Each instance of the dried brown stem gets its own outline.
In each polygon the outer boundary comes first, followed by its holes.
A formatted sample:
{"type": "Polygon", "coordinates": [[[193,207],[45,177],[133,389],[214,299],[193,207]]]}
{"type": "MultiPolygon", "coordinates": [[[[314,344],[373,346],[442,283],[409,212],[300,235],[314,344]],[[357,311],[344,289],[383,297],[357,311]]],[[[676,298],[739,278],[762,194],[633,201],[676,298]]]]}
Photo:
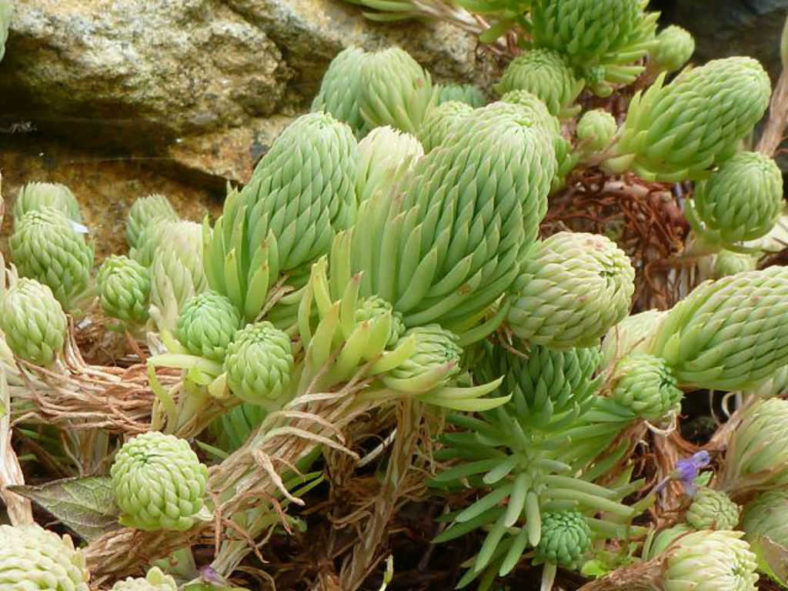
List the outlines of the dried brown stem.
{"type": "Polygon", "coordinates": [[[764,129],[757,146],[758,151],[769,156],[774,156],[783,140],[786,127],[788,123],[788,72],[783,69],[771,98],[769,113],[764,129]]]}

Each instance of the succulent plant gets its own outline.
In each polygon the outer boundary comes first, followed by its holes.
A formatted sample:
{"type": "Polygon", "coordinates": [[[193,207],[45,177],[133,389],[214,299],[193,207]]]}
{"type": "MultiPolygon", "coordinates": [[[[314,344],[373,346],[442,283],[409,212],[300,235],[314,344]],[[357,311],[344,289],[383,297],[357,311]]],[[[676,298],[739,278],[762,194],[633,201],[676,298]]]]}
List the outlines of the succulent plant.
{"type": "Polygon", "coordinates": [[[577,123],[576,134],[582,145],[587,149],[591,151],[599,151],[609,144],[616,132],[617,126],[615,119],[610,113],[602,109],[596,109],[585,112],[577,123]]]}
{"type": "Polygon", "coordinates": [[[102,264],[97,274],[96,281],[97,291],[102,308],[107,315],[132,325],[142,325],[147,321],[150,296],[150,274],[147,268],[127,257],[118,255],[111,255],[102,264]]]}
{"type": "Polygon", "coordinates": [[[691,504],[685,515],[685,520],[689,525],[698,530],[734,530],[738,524],[741,508],[730,499],[725,492],[716,490],[706,487],[701,487],[696,491],[691,504]]]}
{"type": "Polygon", "coordinates": [[[758,152],[740,152],[724,162],[708,179],[696,183],[691,206],[688,210],[688,219],[705,240],[716,240],[730,244],[759,238],[767,234],[775,224],[783,208],[783,184],[781,171],[772,158],[758,152]]]}
{"type": "Polygon", "coordinates": [[[149,570],[145,578],[128,578],[122,581],[117,581],[110,591],[177,591],[177,585],[172,576],[165,575],[157,566],[149,570]]]}
{"type": "Polygon", "coordinates": [[[671,309],[661,324],[651,344],[649,353],[664,358],[681,385],[703,388],[729,390],[746,389],[755,385],[788,363],[788,325],[783,321],[788,313],[788,269],[781,267],[770,267],[763,270],[740,273],[714,281],[704,282],[671,309]]]}
{"type": "Polygon", "coordinates": [[[199,460],[186,440],[154,431],[150,431],[136,436],[125,443],[117,453],[110,471],[115,499],[121,511],[120,522],[125,526],[147,531],[169,530],[184,531],[209,515],[204,501],[207,478],[207,468],[199,460]]]}
{"type": "Polygon", "coordinates": [[[359,144],[360,157],[355,184],[357,198],[360,203],[370,198],[377,191],[387,192],[394,199],[393,192],[399,190],[412,171],[416,161],[424,154],[424,150],[419,142],[414,136],[397,131],[389,126],[375,128],[359,144]]]}
{"type": "Polygon", "coordinates": [[[438,97],[437,101],[438,105],[452,101],[462,102],[474,108],[482,107],[487,101],[482,91],[476,86],[472,84],[448,84],[448,85],[438,85],[438,97]]]}
{"type": "Polygon", "coordinates": [[[560,232],[537,244],[525,255],[518,278],[513,288],[512,304],[508,316],[509,325],[514,333],[525,341],[557,349],[594,346],[610,327],[621,321],[629,312],[631,298],[634,291],[634,270],[626,254],[605,236],[583,233],[560,232]]]}
{"type": "Polygon", "coordinates": [[[695,40],[689,31],[677,25],[670,25],[659,32],[656,38],[657,43],[649,53],[650,60],[660,70],[671,72],[678,70],[688,62],[695,50],[695,40]]]}
{"type": "Polygon", "coordinates": [[[679,591],[689,589],[695,589],[699,591],[710,591],[720,589],[743,591],[755,590],[758,577],[756,559],[747,542],[741,539],[743,533],[725,530],[711,531],[703,530],[687,534],[677,539],[666,551],[667,556],[662,579],[662,588],[666,591],[679,591]]]}
{"type": "Polygon", "coordinates": [[[435,148],[447,144],[447,140],[450,136],[463,122],[473,110],[467,103],[455,101],[447,101],[429,110],[418,132],[418,137],[426,153],[435,148]]]}
{"type": "Polygon", "coordinates": [[[126,231],[127,243],[131,249],[139,248],[145,230],[161,221],[168,221],[173,222],[179,220],[178,215],[166,196],[159,194],[153,194],[136,199],[129,210],[126,221],[126,231]]]}
{"type": "Polygon", "coordinates": [[[428,110],[437,103],[437,89],[433,87],[429,73],[425,70],[405,51],[397,47],[391,47],[368,54],[362,64],[359,75],[360,93],[359,102],[361,114],[370,128],[388,125],[407,133],[416,134],[428,110]]]}
{"type": "MultiPolygon", "coordinates": [[[[756,270],[758,259],[757,255],[752,254],[735,252],[726,249],[722,249],[710,258],[711,267],[710,271],[706,271],[706,276],[710,275],[712,278],[717,279],[743,272],[756,270]]],[[[704,272],[704,270],[699,262],[699,271],[704,272]]]]}
{"type": "Polygon", "coordinates": [[[92,246],[87,243],[79,228],[59,210],[49,207],[44,207],[26,213],[19,219],[9,240],[9,245],[12,258],[22,276],[32,278],[50,287],[54,295],[66,310],[70,310],[76,299],[86,291],[89,285],[94,253],[92,246]]]}
{"type": "Polygon", "coordinates": [[[275,408],[280,404],[282,396],[287,394],[294,366],[294,361],[290,339],[286,333],[277,329],[269,321],[248,325],[237,332],[233,340],[227,348],[224,363],[229,389],[236,396],[247,402],[257,404],[266,408],[275,408]]]}
{"type": "Polygon", "coordinates": [[[401,314],[393,310],[393,306],[388,302],[377,296],[373,296],[364,299],[356,309],[355,314],[355,321],[357,324],[362,322],[371,320],[385,314],[390,315],[392,320],[388,339],[386,343],[387,347],[394,347],[399,339],[402,338],[405,331],[405,327],[402,321],[401,314]]]}
{"type": "Polygon", "coordinates": [[[368,55],[363,49],[352,46],[346,48],[337,54],[329,65],[323,77],[320,89],[312,103],[311,111],[322,111],[328,113],[338,120],[347,123],[358,137],[363,136],[369,129],[361,115],[360,106],[360,98],[362,91],[360,75],[362,65],[368,55]]]}
{"type": "Polygon", "coordinates": [[[62,308],[49,287],[32,279],[21,278],[7,290],[0,300],[0,328],[9,347],[15,355],[36,365],[45,366],[51,365],[63,348],[66,336],[67,320],[62,308]]]}
{"type": "Polygon", "coordinates": [[[745,505],[741,520],[741,528],[745,533],[745,538],[753,544],[760,538],[764,537],[788,549],[788,492],[783,489],[778,489],[762,493],[745,505]]]}
{"type": "Polygon", "coordinates": [[[210,425],[210,430],[216,439],[219,447],[231,453],[241,447],[251,434],[260,424],[266,415],[266,411],[260,405],[249,403],[243,403],[223,414],[210,425]]]}
{"type": "Polygon", "coordinates": [[[603,366],[610,366],[618,360],[632,353],[648,351],[657,329],[667,312],[653,309],[628,316],[608,330],[603,340],[602,346],[603,366]]]}
{"type": "Polygon", "coordinates": [[[436,322],[451,330],[476,321],[504,292],[516,276],[520,252],[536,238],[539,222],[546,211],[546,198],[556,167],[553,141],[541,125],[532,123],[516,105],[497,103],[473,111],[452,144],[429,152],[417,163],[413,177],[403,191],[402,200],[395,203],[371,200],[364,204],[359,215],[369,222],[354,227],[352,269],[363,272],[361,279],[361,295],[377,295],[392,303],[408,327],[436,322]],[[473,180],[485,178],[483,185],[473,180]]]}
{"type": "Polygon", "coordinates": [[[415,348],[413,354],[405,361],[382,378],[385,384],[399,391],[410,392],[424,392],[450,383],[461,371],[460,362],[463,351],[458,342],[458,338],[455,334],[436,325],[427,325],[413,328],[405,332],[402,338],[415,338],[415,348]]]}
{"type": "Polygon", "coordinates": [[[583,557],[591,548],[592,534],[585,517],[581,513],[571,510],[545,513],[542,517],[542,534],[539,542],[535,549],[535,558],[540,562],[547,562],[571,568],[578,568],[583,557]]]}
{"type": "Polygon", "coordinates": [[[511,61],[495,88],[500,96],[514,90],[527,90],[544,102],[551,114],[561,117],[567,117],[576,113],[579,108],[571,106],[583,87],[583,81],[576,79],[571,68],[560,53],[547,49],[536,49],[522,54],[511,61]]]}
{"type": "Polygon", "coordinates": [[[300,117],[279,136],[257,166],[250,181],[240,193],[230,193],[226,199],[222,215],[211,232],[206,229],[204,257],[205,271],[211,288],[231,299],[247,321],[253,321],[263,308],[270,288],[277,280],[280,272],[307,273],[309,264],[329,250],[335,231],[348,227],[354,221],[356,208],[355,184],[358,158],[358,146],[348,126],[324,113],[312,113],[300,117]]]}
{"type": "Polygon", "coordinates": [[[9,591],[20,590],[49,589],[59,591],[89,591],[89,575],[85,559],[80,550],[76,549],[69,535],[62,537],[35,524],[19,526],[0,525],[0,547],[4,548],[0,556],[0,588],[9,591]]]}
{"type": "Polygon", "coordinates": [[[178,339],[189,352],[216,361],[221,362],[224,358],[227,347],[234,337],[240,326],[241,321],[239,313],[228,298],[211,290],[207,290],[186,300],[178,315],[176,335],[178,339]]]}
{"type": "Polygon", "coordinates": [[[61,211],[66,217],[78,223],[82,221],[79,205],[74,194],[67,186],[56,183],[32,182],[23,186],[19,192],[13,210],[14,220],[20,220],[27,212],[48,207],[61,211]]]}
{"type": "Polygon", "coordinates": [[[626,119],[621,129],[610,158],[602,165],[610,172],[617,173],[630,169],[646,180],[672,181],[699,180],[709,175],[711,168],[732,157],[738,148],[739,141],[753,129],[768,107],[771,90],[771,84],[768,75],[756,60],[744,57],[732,57],[710,61],[702,67],[686,69],[669,84],[664,86],[664,74],[647,91],[638,93],[630,103],[626,119]]]}
{"type": "Polygon", "coordinates": [[[610,397],[618,406],[631,412],[635,415],[650,421],[659,421],[678,412],[683,393],[677,386],[676,381],[664,360],[644,353],[633,353],[620,360],[615,368],[610,397]]]}

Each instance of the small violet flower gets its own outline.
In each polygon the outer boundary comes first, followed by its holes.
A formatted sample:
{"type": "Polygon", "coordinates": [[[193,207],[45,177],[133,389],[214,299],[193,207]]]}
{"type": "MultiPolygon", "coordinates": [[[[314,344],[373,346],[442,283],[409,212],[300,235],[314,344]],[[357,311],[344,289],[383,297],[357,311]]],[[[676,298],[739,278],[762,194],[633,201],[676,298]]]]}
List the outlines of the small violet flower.
{"type": "Polygon", "coordinates": [[[688,458],[684,458],[677,461],[676,466],[674,470],[669,477],[665,479],[657,485],[657,492],[663,490],[671,480],[680,480],[684,486],[686,492],[689,496],[693,496],[695,491],[694,480],[698,477],[700,470],[709,465],[710,461],[710,454],[706,451],[699,451],[688,458]]]}

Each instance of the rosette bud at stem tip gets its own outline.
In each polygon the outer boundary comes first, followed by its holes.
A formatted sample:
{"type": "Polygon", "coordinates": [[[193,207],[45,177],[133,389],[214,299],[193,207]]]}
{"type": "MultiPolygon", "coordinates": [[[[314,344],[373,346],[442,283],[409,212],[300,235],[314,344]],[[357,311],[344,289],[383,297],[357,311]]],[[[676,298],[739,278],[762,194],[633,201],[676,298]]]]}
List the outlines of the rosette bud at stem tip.
{"type": "Polygon", "coordinates": [[[204,503],[207,478],[207,469],[191,449],[187,441],[174,436],[152,431],[137,436],[125,443],[116,456],[110,472],[116,502],[121,511],[121,524],[147,531],[170,530],[185,531],[196,523],[211,517],[204,503]]]}
{"type": "Polygon", "coordinates": [[[561,511],[542,515],[542,523],[540,540],[535,549],[535,557],[541,562],[546,562],[572,568],[578,568],[583,556],[591,548],[591,532],[585,517],[577,511],[561,511]]]}
{"type": "Polygon", "coordinates": [[[169,200],[164,195],[152,194],[148,196],[136,199],[129,210],[126,221],[126,228],[127,242],[130,248],[138,248],[145,229],[161,221],[178,221],[178,215],[169,200]]]}
{"type": "Polygon", "coordinates": [[[614,373],[614,383],[610,397],[623,408],[628,409],[636,415],[650,421],[664,420],[678,412],[683,394],[670,370],[662,359],[643,353],[633,353],[621,360],[616,366],[614,373]]]}
{"type": "Polygon", "coordinates": [[[732,501],[726,493],[706,487],[698,489],[685,516],[687,523],[697,530],[734,530],[739,522],[740,507],[732,501]]]}
{"type": "Polygon", "coordinates": [[[150,292],[150,275],[148,269],[128,257],[116,255],[112,255],[106,259],[99,269],[96,280],[97,290],[102,308],[107,315],[133,325],[142,325],[147,321],[150,292]]]}
{"type": "Polygon", "coordinates": [[[216,361],[221,361],[224,357],[226,349],[238,330],[240,323],[240,314],[228,298],[212,291],[208,290],[187,300],[178,316],[176,334],[178,339],[190,353],[216,361]]]}
{"type": "Polygon", "coordinates": [[[14,220],[20,220],[25,213],[35,210],[39,210],[45,207],[50,207],[60,211],[70,219],[78,223],[82,221],[81,215],[76,197],[70,189],[65,185],[53,183],[32,182],[23,186],[20,190],[13,209],[14,220]]]}
{"type": "Polygon", "coordinates": [[[311,111],[323,111],[330,114],[338,120],[347,123],[358,137],[361,137],[368,128],[361,114],[359,101],[362,91],[360,74],[362,65],[369,54],[359,48],[350,46],[346,48],[336,55],[329,65],[322,79],[320,90],[314,99],[311,107],[311,111]]]}
{"type": "Polygon", "coordinates": [[[149,570],[145,578],[129,578],[118,582],[112,587],[111,591],[177,591],[177,585],[173,577],[164,574],[157,566],[149,570]]]}

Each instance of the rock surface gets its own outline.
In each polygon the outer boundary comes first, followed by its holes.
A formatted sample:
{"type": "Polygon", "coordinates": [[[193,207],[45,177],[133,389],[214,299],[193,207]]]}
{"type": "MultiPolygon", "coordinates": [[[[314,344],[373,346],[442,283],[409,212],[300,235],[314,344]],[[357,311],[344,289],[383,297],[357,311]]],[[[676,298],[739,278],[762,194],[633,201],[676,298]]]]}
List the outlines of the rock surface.
{"type": "Polygon", "coordinates": [[[0,66],[0,93],[4,98],[2,115],[7,125],[26,120],[43,133],[59,135],[75,145],[169,157],[177,165],[202,173],[223,185],[225,180],[246,181],[256,159],[293,115],[304,110],[315,93],[326,65],[345,46],[355,44],[369,49],[394,44],[402,45],[441,79],[470,80],[481,70],[474,38],[446,24],[381,26],[366,21],[359,10],[338,0],[80,0],[18,0],[12,21],[5,59],[0,66]]]}

